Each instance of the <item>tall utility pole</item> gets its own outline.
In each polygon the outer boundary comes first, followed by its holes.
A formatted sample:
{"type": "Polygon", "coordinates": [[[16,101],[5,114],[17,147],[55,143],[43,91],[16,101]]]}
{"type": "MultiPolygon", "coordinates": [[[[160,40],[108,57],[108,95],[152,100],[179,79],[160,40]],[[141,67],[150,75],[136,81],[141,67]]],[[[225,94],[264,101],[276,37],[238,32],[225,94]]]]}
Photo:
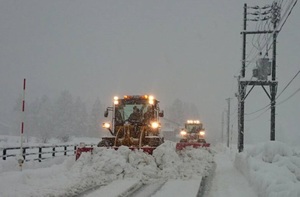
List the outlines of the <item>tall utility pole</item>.
{"type": "Polygon", "coordinates": [[[240,153],[244,148],[244,99],[240,99],[243,98],[245,98],[245,86],[241,86],[240,83],[240,76],[238,76],[238,94],[236,95],[238,99],[238,149],[240,153]]]}
{"type": "MultiPolygon", "coordinates": [[[[242,152],[244,148],[244,108],[245,100],[249,94],[255,86],[261,86],[269,98],[270,99],[271,113],[271,117],[270,140],[273,141],[275,140],[275,110],[276,100],[277,86],[278,82],[276,80],[276,49],[277,35],[278,33],[277,28],[277,24],[280,18],[280,8],[275,1],[271,6],[267,6],[261,7],[257,6],[249,7],[244,3],[243,25],[243,30],[241,33],[243,36],[243,41],[242,64],[241,75],[238,79],[238,96],[237,94],[238,102],[238,148],[239,152],[242,152]],[[258,58],[256,67],[253,71],[253,77],[257,78],[257,80],[244,80],[246,71],[246,36],[249,34],[272,34],[273,38],[272,48],[273,46],[272,55],[272,63],[270,62],[268,57],[262,57],[258,58]],[[273,24],[273,30],[265,31],[247,31],[247,21],[253,21],[260,22],[264,20],[271,20],[273,24]],[[248,19],[247,16],[252,14],[252,15],[256,15],[263,16],[262,18],[257,17],[253,19],[248,19]],[[248,93],[246,93],[246,86],[252,86],[248,93]],[[265,87],[265,86],[269,86],[270,90],[269,94],[265,87]],[[247,11],[249,9],[256,11],[253,13],[247,11]],[[270,80],[267,79],[270,74],[272,75],[270,80]],[[266,15],[271,14],[271,17],[266,15]]],[[[267,51],[266,56],[268,53],[268,46],[267,51]]]]}
{"type": "MultiPolygon", "coordinates": [[[[243,35],[243,45],[242,60],[242,64],[241,75],[244,79],[245,75],[246,63],[246,35],[245,33],[241,34],[243,35]]],[[[243,26],[243,31],[246,32],[247,24],[247,4],[244,4],[244,11],[243,26]]]]}
{"type": "Polygon", "coordinates": [[[226,99],[228,103],[227,118],[227,147],[229,147],[230,132],[230,102],[231,98],[228,98],[226,99]]]}
{"type": "Polygon", "coordinates": [[[224,110],[222,113],[222,122],[221,135],[221,142],[223,145],[224,139],[224,110]]]}
{"type": "MultiPolygon", "coordinates": [[[[275,82],[276,80],[276,48],[277,36],[278,32],[276,31],[277,27],[277,24],[280,18],[280,11],[279,13],[280,8],[277,4],[277,2],[274,2],[272,12],[272,19],[274,32],[273,33],[273,42],[272,61],[272,81],[275,82]]],[[[275,112],[276,100],[277,86],[277,82],[276,84],[272,84],[270,88],[271,96],[270,101],[271,99],[271,130],[270,137],[271,141],[274,141],[275,139],[275,112]]]]}

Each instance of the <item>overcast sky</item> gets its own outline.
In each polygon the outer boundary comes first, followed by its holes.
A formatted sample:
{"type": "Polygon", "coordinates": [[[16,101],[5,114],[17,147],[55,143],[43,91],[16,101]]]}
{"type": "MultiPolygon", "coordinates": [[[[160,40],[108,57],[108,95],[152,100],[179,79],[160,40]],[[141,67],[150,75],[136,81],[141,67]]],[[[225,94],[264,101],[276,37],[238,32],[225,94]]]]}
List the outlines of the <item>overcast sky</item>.
{"type": "MultiPolygon", "coordinates": [[[[114,95],[135,94],[153,94],[160,100],[162,109],[177,98],[185,102],[196,104],[210,136],[220,135],[222,113],[227,107],[226,98],[232,97],[232,113],[233,133],[237,130],[236,99],[233,94],[237,91],[237,83],[234,77],[238,75],[241,66],[242,40],[240,33],[242,29],[243,5],[246,1],[234,0],[155,0],[151,1],[145,0],[71,0],[28,0],[24,1],[0,0],[0,121],[4,122],[6,113],[12,109],[17,98],[22,92],[22,79],[27,78],[26,100],[29,102],[44,95],[57,95],[64,90],[69,90],[72,95],[79,96],[86,102],[93,103],[98,96],[105,105],[109,105],[114,95]]],[[[300,50],[300,9],[298,3],[278,36],[277,76],[279,83],[279,93],[283,88],[299,70],[300,50]]],[[[281,140],[290,141],[300,140],[300,106],[299,102],[300,94],[296,94],[289,100],[277,107],[277,124],[278,136],[281,140]]],[[[245,122],[246,142],[269,140],[270,110],[257,119],[245,122]]],[[[269,100],[261,87],[255,87],[246,100],[246,112],[252,112],[268,104],[269,100]]],[[[285,99],[299,88],[300,76],[298,76],[285,92],[280,97],[278,101],[285,99]]],[[[247,1],[248,5],[263,5],[271,1],[247,1]]],[[[255,119],[261,113],[257,113],[244,119],[255,119]]],[[[249,30],[255,30],[255,25],[249,23],[249,30]]],[[[246,45],[251,49],[251,37],[246,45]]],[[[246,73],[252,74],[251,64],[246,73]]],[[[286,6],[290,1],[284,1],[286,6]]]]}

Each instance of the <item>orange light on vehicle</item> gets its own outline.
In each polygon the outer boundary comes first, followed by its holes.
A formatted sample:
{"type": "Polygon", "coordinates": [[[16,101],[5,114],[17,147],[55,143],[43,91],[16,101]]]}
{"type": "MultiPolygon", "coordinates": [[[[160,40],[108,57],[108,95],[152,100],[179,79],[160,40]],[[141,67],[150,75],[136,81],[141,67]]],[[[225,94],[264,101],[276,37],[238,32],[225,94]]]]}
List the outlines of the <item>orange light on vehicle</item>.
{"type": "Polygon", "coordinates": [[[180,135],[184,136],[188,134],[187,133],[185,130],[181,130],[180,135]]]}
{"type": "Polygon", "coordinates": [[[117,105],[119,104],[119,100],[117,99],[120,99],[116,96],[114,96],[114,104],[117,105]]]}
{"type": "Polygon", "coordinates": [[[102,124],[103,129],[104,128],[108,128],[106,129],[110,128],[110,123],[109,123],[106,122],[102,124]]]}
{"type": "Polygon", "coordinates": [[[154,98],[151,94],[149,97],[149,104],[153,105],[154,103],[154,98]]]}
{"type": "Polygon", "coordinates": [[[158,122],[152,122],[151,125],[152,128],[155,129],[159,127],[160,126],[158,122]]]}
{"type": "Polygon", "coordinates": [[[200,121],[198,120],[187,120],[187,123],[190,124],[200,124],[200,121]]]}

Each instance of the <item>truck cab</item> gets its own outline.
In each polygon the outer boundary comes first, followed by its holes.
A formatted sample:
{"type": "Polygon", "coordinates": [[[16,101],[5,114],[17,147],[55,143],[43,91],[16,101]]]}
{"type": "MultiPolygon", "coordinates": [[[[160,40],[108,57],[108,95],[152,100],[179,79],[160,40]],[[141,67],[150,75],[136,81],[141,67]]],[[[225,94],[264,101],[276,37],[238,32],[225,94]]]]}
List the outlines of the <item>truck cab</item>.
{"type": "Polygon", "coordinates": [[[122,99],[116,96],[114,97],[112,106],[107,108],[104,114],[105,117],[108,117],[110,113],[111,121],[103,123],[103,127],[109,131],[110,135],[102,138],[102,141],[99,142],[98,146],[114,147],[118,147],[124,145],[133,148],[137,148],[142,149],[146,147],[152,147],[153,149],[159,145],[164,141],[160,136],[160,122],[159,118],[164,116],[164,112],[160,110],[159,105],[159,101],[150,95],[125,95],[122,99]]]}

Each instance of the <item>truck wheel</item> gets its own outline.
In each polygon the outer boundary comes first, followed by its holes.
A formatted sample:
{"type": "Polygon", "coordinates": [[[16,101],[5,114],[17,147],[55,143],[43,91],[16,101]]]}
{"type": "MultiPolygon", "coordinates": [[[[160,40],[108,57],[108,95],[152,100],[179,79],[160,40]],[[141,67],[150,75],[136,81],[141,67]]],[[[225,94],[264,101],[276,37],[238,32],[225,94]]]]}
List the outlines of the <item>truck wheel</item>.
{"type": "Polygon", "coordinates": [[[109,141],[107,140],[101,140],[98,144],[97,146],[100,147],[110,147],[111,145],[109,141]]]}

